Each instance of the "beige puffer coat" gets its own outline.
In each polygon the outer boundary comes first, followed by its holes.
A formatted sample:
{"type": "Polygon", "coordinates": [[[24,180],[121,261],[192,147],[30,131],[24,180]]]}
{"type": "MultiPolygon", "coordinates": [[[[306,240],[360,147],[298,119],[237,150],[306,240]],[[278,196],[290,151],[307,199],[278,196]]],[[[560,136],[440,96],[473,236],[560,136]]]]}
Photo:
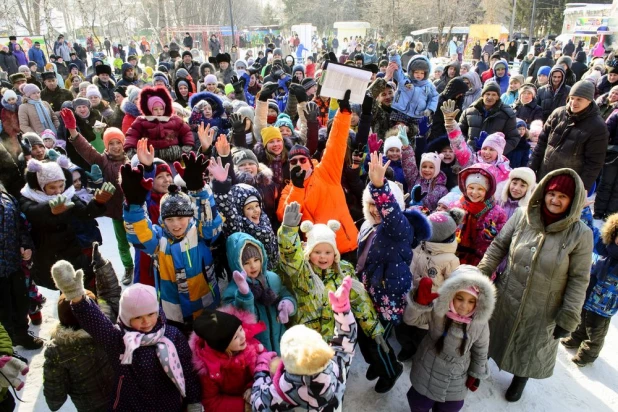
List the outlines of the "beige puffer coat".
{"type": "Polygon", "coordinates": [[[553,373],[559,341],[552,336],[556,324],[568,331],[574,331],[580,322],[580,315],[589,279],[593,246],[592,231],[579,219],[587,196],[582,181],[572,169],[558,169],[547,174],[535,189],[527,209],[519,208],[490,245],[478,267],[489,278],[504,258],[508,257],[506,270],[496,282],[498,298],[494,315],[490,323],[492,336],[489,353],[500,368],[518,376],[540,379],[550,377],[553,373]],[[570,210],[566,218],[545,227],[540,216],[544,188],[553,176],[569,173],[575,181],[576,187],[570,210]]]}
{"type": "MultiPolygon", "coordinates": [[[[44,127],[42,122],[37,113],[36,107],[33,104],[29,103],[29,99],[24,97],[23,102],[19,107],[18,112],[19,124],[20,128],[23,133],[34,132],[40,135],[46,128],[44,127]]],[[[51,120],[56,128],[58,128],[60,124],[57,116],[46,101],[41,101],[43,106],[48,112],[51,120]]]]}

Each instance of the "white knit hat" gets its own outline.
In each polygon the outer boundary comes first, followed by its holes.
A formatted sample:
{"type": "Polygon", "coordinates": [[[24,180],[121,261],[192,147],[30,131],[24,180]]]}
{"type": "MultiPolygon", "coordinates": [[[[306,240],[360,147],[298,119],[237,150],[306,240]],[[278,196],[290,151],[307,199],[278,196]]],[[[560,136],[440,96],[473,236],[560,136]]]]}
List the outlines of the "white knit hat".
{"type": "Polygon", "coordinates": [[[4,100],[8,102],[8,100],[13,99],[17,99],[17,94],[12,90],[9,89],[5,91],[3,96],[4,100]]]}
{"type": "Polygon", "coordinates": [[[302,232],[306,233],[307,242],[304,252],[305,259],[308,261],[309,257],[313,250],[318,244],[327,243],[333,247],[335,255],[335,263],[339,263],[340,259],[340,253],[338,250],[336,242],[336,236],[335,232],[340,229],[341,225],[337,220],[330,220],[325,224],[314,224],[310,221],[303,221],[300,227],[302,232]]]}
{"type": "Polygon", "coordinates": [[[86,97],[89,98],[93,96],[98,96],[100,99],[102,96],[97,86],[95,85],[91,85],[87,87],[86,92],[86,97]]]}
{"type": "Polygon", "coordinates": [[[501,195],[501,199],[504,203],[508,200],[509,196],[509,188],[510,184],[513,179],[519,179],[525,182],[528,186],[526,193],[523,198],[519,200],[519,206],[526,206],[528,203],[536,186],[536,176],[535,172],[531,169],[527,167],[520,167],[514,169],[510,171],[508,179],[502,191],[501,195]]]}
{"type": "Polygon", "coordinates": [[[400,151],[402,148],[402,143],[398,136],[391,136],[386,139],[384,143],[384,154],[386,154],[390,148],[398,148],[400,151]]]}
{"type": "Polygon", "coordinates": [[[472,184],[478,184],[485,188],[487,190],[489,190],[489,182],[487,178],[481,174],[479,173],[472,173],[466,177],[465,186],[467,187],[472,184]]]}
{"type": "MultiPolygon", "coordinates": [[[[370,222],[372,225],[376,223],[374,219],[369,210],[369,205],[374,204],[375,203],[371,196],[368,186],[366,186],[363,195],[362,199],[363,205],[363,213],[366,221],[370,222]]],[[[387,180],[387,183],[399,206],[402,211],[405,210],[405,199],[403,191],[398,182],[387,180]]]]}
{"type": "Polygon", "coordinates": [[[149,314],[155,312],[159,313],[159,304],[157,299],[156,290],[151,286],[138,283],[125,289],[120,298],[119,307],[119,318],[125,326],[130,326],[130,320],[133,318],[149,314]]]}
{"type": "Polygon", "coordinates": [[[41,190],[44,190],[44,187],[49,183],[62,180],[62,181],[66,181],[64,173],[60,165],[56,162],[49,162],[43,163],[33,158],[28,161],[27,167],[27,171],[36,173],[37,181],[41,190]]]}
{"type": "Polygon", "coordinates": [[[422,167],[423,163],[428,162],[433,164],[434,166],[434,172],[431,178],[435,178],[440,172],[441,158],[437,153],[433,152],[434,153],[423,153],[421,156],[420,166],[419,169],[422,167]]]}
{"type": "Polygon", "coordinates": [[[500,158],[503,154],[506,144],[505,135],[501,132],[496,132],[489,135],[485,140],[482,145],[482,147],[490,147],[498,152],[498,158],[500,158]]]}

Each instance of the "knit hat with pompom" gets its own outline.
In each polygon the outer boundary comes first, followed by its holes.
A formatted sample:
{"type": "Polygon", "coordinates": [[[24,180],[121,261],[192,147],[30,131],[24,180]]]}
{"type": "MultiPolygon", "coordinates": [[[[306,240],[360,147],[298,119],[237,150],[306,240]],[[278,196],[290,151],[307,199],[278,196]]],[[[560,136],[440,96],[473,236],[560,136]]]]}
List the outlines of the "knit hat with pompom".
{"type": "Polygon", "coordinates": [[[428,219],[430,223],[432,235],[429,240],[431,242],[441,243],[453,238],[458,226],[463,220],[465,214],[464,210],[457,208],[453,208],[446,212],[435,212],[429,215],[428,219]]]}
{"type": "MultiPolygon", "coordinates": [[[[49,183],[62,180],[63,181],[67,180],[60,164],[56,162],[41,162],[35,159],[29,159],[27,166],[27,171],[30,172],[36,173],[36,177],[39,187],[43,190],[45,186],[49,183]]],[[[60,163],[60,158],[65,158],[68,167],[68,159],[64,156],[60,156],[59,161],[60,163]]]]}
{"type": "Polygon", "coordinates": [[[307,242],[304,252],[305,259],[308,261],[313,249],[319,244],[325,243],[331,245],[334,250],[335,258],[335,263],[339,263],[341,257],[336,244],[336,236],[335,232],[341,228],[341,224],[336,220],[329,220],[327,224],[314,224],[310,221],[305,221],[301,223],[300,228],[302,232],[306,233],[307,242]]]}
{"type": "Polygon", "coordinates": [[[294,375],[309,376],[322,372],[328,365],[334,355],[333,349],[327,344],[319,333],[303,325],[296,325],[287,330],[282,336],[280,345],[281,353],[281,358],[286,371],[294,375]]]}

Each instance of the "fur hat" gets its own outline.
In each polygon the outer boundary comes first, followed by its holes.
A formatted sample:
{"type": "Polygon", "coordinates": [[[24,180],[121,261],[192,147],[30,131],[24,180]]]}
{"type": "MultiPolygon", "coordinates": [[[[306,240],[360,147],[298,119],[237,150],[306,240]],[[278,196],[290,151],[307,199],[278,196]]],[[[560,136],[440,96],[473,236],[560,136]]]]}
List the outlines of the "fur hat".
{"type": "Polygon", "coordinates": [[[319,244],[325,243],[330,245],[334,249],[335,259],[335,263],[338,264],[341,257],[337,247],[336,238],[336,232],[341,228],[341,224],[336,220],[329,220],[327,224],[314,224],[310,221],[303,221],[300,226],[302,232],[306,233],[306,240],[307,238],[306,246],[304,250],[304,257],[308,262],[310,255],[315,247],[319,244]]]}
{"type": "Polygon", "coordinates": [[[79,106],[86,106],[90,109],[91,108],[91,104],[89,100],[86,98],[80,97],[78,97],[73,100],[72,105],[74,109],[78,107],[79,106]]]}
{"type": "Polygon", "coordinates": [[[524,76],[523,76],[519,74],[515,74],[517,75],[512,75],[509,81],[513,81],[514,80],[518,81],[520,85],[523,85],[525,82],[524,76]]]}
{"type": "Polygon", "coordinates": [[[231,62],[231,58],[230,54],[226,53],[219,53],[218,55],[217,53],[216,60],[217,64],[224,62],[230,63],[231,62]]]}
{"type": "Polygon", "coordinates": [[[20,81],[27,81],[26,76],[22,73],[13,73],[15,74],[11,74],[9,77],[10,82],[14,85],[16,83],[20,81]]]}
{"type": "MultiPolygon", "coordinates": [[[[47,162],[43,163],[33,158],[28,161],[27,167],[27,171],[36,173],[36,177],[39,187],[43,190],[48,183],[59,181],[66,181],[66,177],[60,165],[56,162],[47,162]]],[[[66,157],[62,156],[66,161],[66,157]]]]}
{"type": "Polygon", "coordinates": [[[160,202],[160,217],[162,221],[170,217],[193,217],[195,212],[193,202],[190,196],[183,192],[175,185],[170,185],[168,189],[168,193],[164,195],[160,202]]]}
{"type": "Polygon", "coordinates": [[[255,165],[259,165],[259,162],[254,152],[248,149],[241,148],[234,152],[233,157],[234,167],[238,167],[246,163],[254,163],[255,165]]]}
{"type": "MultiPolygon", "coordinates": [[[[375,203],[371,196],[368,185],[364,188],[362,200],[363,202],[363,214],[366,222],[370,222],[373,226],[376,222],[369,210],[369,206],[375,203]]],[[[397,203],[402,211],[405,210],[405,199],[404,194],[402,188],[399,183],[394,181],[388,180],[387,183],[391,193],[393,194],[397,203]]]]}
{"type": "Polygon", "coordinates": [[[236,316],[217,310],[206,309],[193,321],[193,328],[196,335],[205,340],[209,347],[216,351],[224,353],[232,340],[238,329],[242,324],[241,320],[236,316]]]}
{"type": "Polygon", "coordinates": [[[431,226],[431,237],[429,238],[429,242],[441,243],[453,237],[456,231],[458,226],[463,220],[465,213],[465,211],[459,208],[453,208],[446,212],[435,212],[427,216],[431,226]]]}
{"type": "Polygon", "coordinates": [[[419,169],[421,168],[423,163],[428,162],[433,164],[434,166],[434,172],[431,178],[435,178],[440,172],[441,158],[437,153],[433,153],[429,152],[428,153],[424,153],[421,155],[421,159],[419,165],[419,169]]]}
{"type": "Polygon", "coordinates": [[[105,131],[103,135],[103,140],[105,149],[107,150],[109,146],[110,141],[115,139],[118,140],[124,145],[125,140],[125,136],[120,129],[119,129],[115,127],[110,127],[105,130],[105,131]]]}
{"type": "Polygon", "coordinates": [[[193,56],[191,52],[187,50],[183,52],[181,57],[182,57],[183,60],[185,56],[189,56],[189,57],[193,58],[193,56]]]}
{"type": "Polygon", "coordinates": [[[607,218],[601,229],[601,240],[605,245],[609,245],[613,243],[615,239],[618,234],[618,213],[614,213],[607,218]]]}
{"type": "Polygon", "coordinates": [[[137,283],[124,290],[120,298],[119,305],[119,312],[118,316],[124,325],[130,327],[130,320],[133,318],[156,312],[157,314],[159,311],[159,305],[155,288],[144,284],[137,283]]]}
{"type": "Polygon", "coordinates": [[[502,132],[496,132],[489,135],[485,140],[482,145],[482,147],[490,147],[498,152],[498,160],[503,154],[506,143],[505,137],[502,132]]]}
{"type": "Polygon", "coordinates": [[[530,83],[526,83],[521,86],[519,93],[521,97],[521,93],[525,91],[529,91],[530,92],[536,97],[537,91],[537,89],[535,85],[530,83]]]}
{"type": "Polygon", "coordinates": [[[95,67],[95,71],[96,75],[105,74],[112,75],[112,70],[110,66],[105,64],[103,64],[95,67]]]}
{"type": "Polygon", "coordinates": [[[519,179],[525,182],[529,186],[524,197],[519,200],[519,206],[524,206],[528,205],[529,201],[536,186],[536,176],[535,172],[531,169],[527,167],[520,167],[511,170],[508,179],[506,183],[503,187],[502,193],[500,194],[502,202],[506,202],[509,198],[509,188],[510,184],[513,179],[519,179]]]}
{"type": "Polygon", "coordinates": [[[481,95],[482,97],[485,93],[490,92],[494,92],[498,94],[499,95],[501,95],[501,90],[499,85],[494,81],[491,81],[491,80],[486,82],[482,90],[481,95]]]}
{"type": "Polygon", "coordinates": [[[543,122],[540,120],[535,120],[531,122],[530,127],[530,134],[536,134],[537,137],[542,132],[543,128],[543,122]]]}
{"type": "Polygon", "coordinates": [[[323,371],[334,357],[334,350],[327,344],[319,333],[303,325],[296,325],[287,330],[282,336],[280,345],[281,353],[281,359],[287,372],[291,374],[305,376],[314,375],[323,371]]]}
{"type": "MultiPolygon", "coordinates": [[[[163,116],[170,117],[173,113],[172,99],[169,91],[165,87],[161,86],[151,87],[147,86],[142,89],[138,89],[139,96],[138,97],[137,105],[142,113],[147,116],[151,116],[152,114],[148,107],[148,102],[151,97],[156,96],[162,99],[164,103],[164,108],[165,108],[163,116]]],[[[131,98],[132,90],[129,86],[128,92],[129,98],[131,98]]]]}
{"type": "Polygon", "coordinates": [[[57,79],[56,74],[54,71],[46,71],[41,74],[42,81],[49,80],[57,79]]]}
{"type": "Polygon", "coordinates": [[[407,68],[407,72],[410,77],[412,77],[414,71],[423,71],[425,74],[425,80],[428,76],[430,71],[430,65],[426,57],[418,55],[411,58],[408,64],[407,68]]]}
{"type": "Polygon", "coordinates": [[[262,140],[264,147],[272,140],[275,139],[282,139],[282,136],[277,124],[275,124],[275,127],[271,126],[266,127],[261,130],[262,140]]]}
{"type": "Polygon", "coordinates": [[[402,148],[402,143],[398,136],[391,136],[386,139],[384,143],[384,147],[383,152],[385,154],[392,148],[398,148],[400,151],[402,148]]]}

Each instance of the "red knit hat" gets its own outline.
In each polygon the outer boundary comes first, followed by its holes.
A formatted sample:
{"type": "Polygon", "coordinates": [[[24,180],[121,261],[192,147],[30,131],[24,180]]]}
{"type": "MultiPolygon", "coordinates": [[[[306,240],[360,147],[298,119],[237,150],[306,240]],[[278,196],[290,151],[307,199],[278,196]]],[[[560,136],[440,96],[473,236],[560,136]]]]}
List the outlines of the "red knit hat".
{"type": "Polygon", "coordinates": [[[558,191],[568,196],[572,199],[575,194],[575,181],[571,175],[567,174],[561,174],[555,176],[551,178],[547,184],[544,189],[544,195],[550,191],[558,191]]]}
{"type": "Polygon", "coordinates": [[[124,145],[125,140],[125,136],[120,129],[114,127],[110,127],[105,130],[105,131],[103,135],[103,140],[106,151],[108,149],[109,143],[110,141],[115,139],[120,140],[120,142],[124,145]]]}

